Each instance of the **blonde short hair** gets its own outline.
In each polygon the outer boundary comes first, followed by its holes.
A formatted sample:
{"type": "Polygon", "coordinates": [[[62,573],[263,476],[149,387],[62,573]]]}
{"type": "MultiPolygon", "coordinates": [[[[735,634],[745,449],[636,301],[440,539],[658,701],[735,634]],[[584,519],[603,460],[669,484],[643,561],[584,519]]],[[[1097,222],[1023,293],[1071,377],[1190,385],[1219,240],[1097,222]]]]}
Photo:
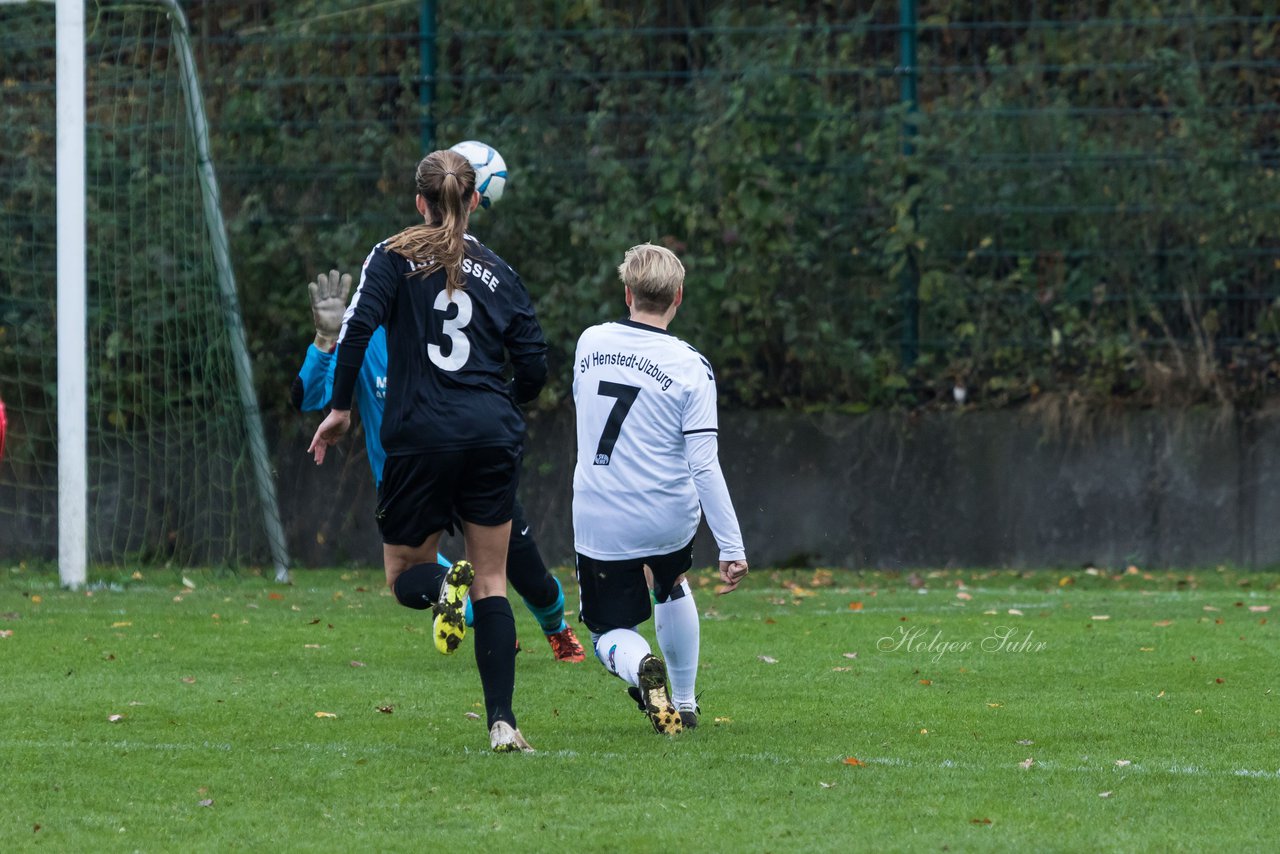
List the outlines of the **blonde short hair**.
{"type": "Polygon", "coordinates": [[[673,304],[684,280],[685,268],[674,253],[663,247],[647,243],[631,247],[625,254],[623,261],[617,268],[620,279],[632,292],[634,309],[645,312],[664,312],[673,304]]]}

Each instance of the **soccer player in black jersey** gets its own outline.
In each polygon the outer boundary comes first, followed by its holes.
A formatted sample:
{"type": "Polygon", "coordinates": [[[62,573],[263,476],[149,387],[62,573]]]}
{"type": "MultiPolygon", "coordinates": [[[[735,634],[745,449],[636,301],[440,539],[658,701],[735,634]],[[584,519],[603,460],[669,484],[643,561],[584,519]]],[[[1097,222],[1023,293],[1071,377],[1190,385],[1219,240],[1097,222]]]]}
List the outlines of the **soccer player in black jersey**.
{"type": "MultiPolygon", "coordinates": [[[[586,653],[565,618],[563,585],[547,569],[518,497],[514,504],[506,576],[539,624],[558,662],[584,662],[586,653]]],[[[322,411],[328,406],[333,384],[337,341],[350,292],[351,276],[334,271],[322,273],[308,286],[316,334],[291,389],[291,404],[301,411],[322,411]]],[[[364,426],[367,457],[376,487],[380,484],[386,457],[380,435],[386,392],[387,345],[385,328],[380,327],[371,335],[357,380],[355,392],[364,426]]],[[[426,585],[433,595],[402,600],[401,604],[421,611],[434,606],[439,583],[426,585]]],[[[442,578],[452,562],[440,554],[428,577],[442,578]]],[[[468,626],[472,621],[469,598],[465,607],[468,626]]]]}
{"type": "Polygon", "coordinates": [[[339,338],[331,410],[317,430],[309,449],[318,463],[349,428],[351,400],[370,337],[380,325],[386,328],[388,359],[386,406],[381,434],[387,456],[378,497],[377,519],[383,540],[387,583],[399,600],[435,599],[435,646],[446,654],[454,651],[465,633],[464,602],[470,594],[474,616],[475,654],[483,687],[492,749],[501,752],[532,749],[518,729],[512,705],[515,676],[515,622],[506,594],[505,564],[525,425],[518,404],[535,399],[546,381],[546,348],[529,294],[515,270],[466,232],[468,217],[476,202],[474,170],[463,157],[451,151],[434,151],[419,162],[415,177],[417,210],[425,220],[376,245],[365,261],[359,285],[345,315],[339,338]],[[461,520],[467,559],[453,565],[441,586],[431,569],[441,534],[456,518],[461,520]],[[508,359],[515,375],[511,383],[504,378],[508,359]]]}

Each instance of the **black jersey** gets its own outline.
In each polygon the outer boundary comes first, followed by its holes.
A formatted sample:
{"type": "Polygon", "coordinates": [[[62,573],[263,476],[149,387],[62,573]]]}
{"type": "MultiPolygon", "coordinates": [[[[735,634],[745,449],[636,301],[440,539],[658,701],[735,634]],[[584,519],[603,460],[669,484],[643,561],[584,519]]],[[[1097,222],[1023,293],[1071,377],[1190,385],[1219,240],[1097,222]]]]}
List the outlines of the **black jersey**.
{"type": "Polygon", "coordinates": [[[341,329],[331,406],[349,410],[356,378],[371,334],[382,324],[387,330],[388,364],[385,414],[380,434],[388,456],[519,444],[523,439],[524,421],[517,404],[535,398],[546,380],[546,345],[527,290],[516,271],[476,239],[467,234],[462,265],[464,288],[447,297],[445,271],[412,276],[413,263],[379,243],[366,258],[358,287],[345,314],[341,329]],[[504,378],[508,355],[514,370],[514,384],[504,378]]]}

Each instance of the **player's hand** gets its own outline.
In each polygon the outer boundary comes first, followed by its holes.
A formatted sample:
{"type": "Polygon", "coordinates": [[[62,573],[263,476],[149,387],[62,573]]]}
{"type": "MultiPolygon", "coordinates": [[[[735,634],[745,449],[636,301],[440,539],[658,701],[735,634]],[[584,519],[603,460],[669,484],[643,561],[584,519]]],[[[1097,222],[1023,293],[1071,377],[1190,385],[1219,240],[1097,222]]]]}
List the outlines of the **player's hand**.
{"type": "Polygon", "coordinates": [[[328,274],[322,273],[308,285],[316,334],[315,345],[324,352],[331,352],[336,345],[347,303],[352,281],[351,274],[341,274],[336,270],[331,270],[328,274]]]}
{"type": "Polygon", "coordinates": [[[721,560],[719,564],[719,574],[721,581],[725,583],[717,589],[717,594],[722,595],[733,592],[749,572],[747,560],[725,561],[721,560]]]}
{"type": "Polygon", "coordinates": [[[350,427],[350,410],[331,410],[319,426],[308,449],[318,466],[322,463],[329,447],[337,443],[350,427]]]}

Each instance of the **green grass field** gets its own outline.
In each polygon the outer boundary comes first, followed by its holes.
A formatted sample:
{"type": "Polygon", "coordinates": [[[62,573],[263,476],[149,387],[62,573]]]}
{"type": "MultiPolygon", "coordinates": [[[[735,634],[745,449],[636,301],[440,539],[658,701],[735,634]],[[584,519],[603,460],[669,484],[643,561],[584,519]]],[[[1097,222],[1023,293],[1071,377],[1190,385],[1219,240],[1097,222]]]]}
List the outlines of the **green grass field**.
{"type": "Polygon", "coordinates": [[[432,649],[428,615],[399,607],[383,590],[380,571],[300,571],[290,588],[247,574],[150,570],[97,577],[88,592],[62,591],[50,570],[0,569],[0,836],[5,850],[118,851],[484,851],[1274,850],[1280,813],[1280,576],[1242,573],[940,572],[906,576],[836,571],[754,572],[738,593],[716,598],[710,574],[697,577],[703,636],[699,683],[704,725],[673,739],[657,735],[599,663],[556,664],[529,614],[516,605],[521,642],[516,699],[521,729],[539,751],[529,756],[489,753],[470,639],[449,659],[432,649]]]}

